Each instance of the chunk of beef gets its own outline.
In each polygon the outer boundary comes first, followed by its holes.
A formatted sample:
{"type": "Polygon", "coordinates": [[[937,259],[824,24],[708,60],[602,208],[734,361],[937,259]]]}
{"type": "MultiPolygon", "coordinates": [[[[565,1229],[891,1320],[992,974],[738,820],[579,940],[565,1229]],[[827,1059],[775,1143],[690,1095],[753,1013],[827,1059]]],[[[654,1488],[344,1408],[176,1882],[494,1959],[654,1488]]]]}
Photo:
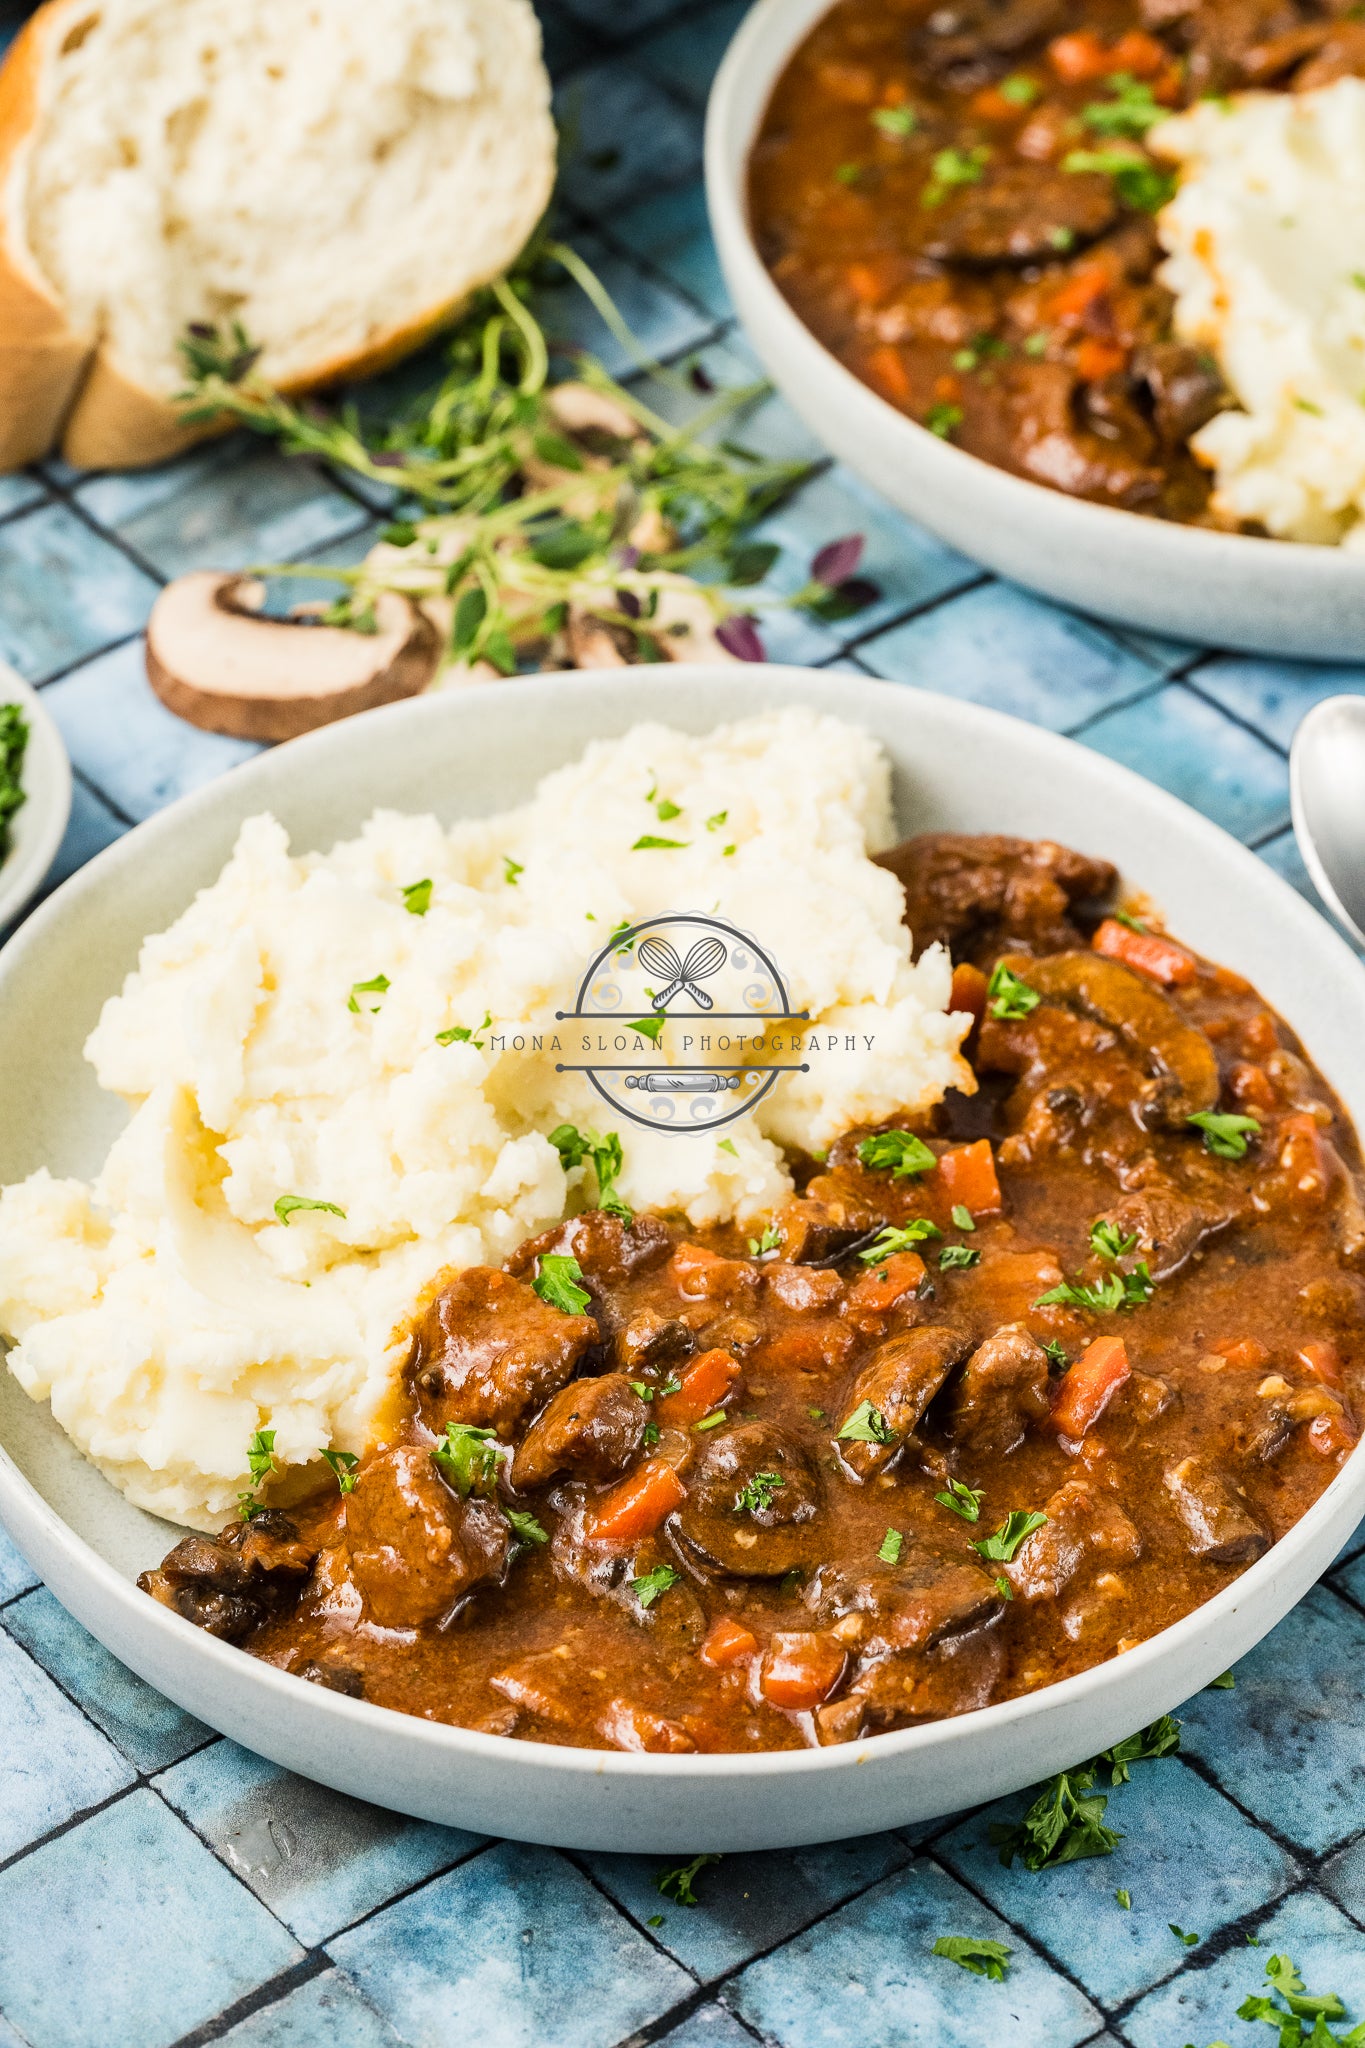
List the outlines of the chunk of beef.
{"type": "Polygon", "coordinates": [[[1152,510],[1160,501],[1167,482],[1165,469],[1157,459],[1154,438],[1143,419],[1122,426],[1113,398],[1097,407],[1094,386],[1086,384],[1069,361],[1024,358],[1006,363],[998,386],[1005,444],[996,457],[1021,474],[1070,495],[1128,510],[1152,510]]]}
{"type": "Polygon", "coordinates": [[[1074,1479],[1066,1482],[1045,1504],[1046,1524],[1028,1536],[1005,1571],[1016,1597],[1028,1602],[1057,1597],[1076,1575],[1091,1551],[1124,1561],[1136,1560],[1143,1547],[1137,1528],[1112,1497],[1088,1480],[1074,1479]]]}
{"type": "Polygon", "coordinates": [[[824,1621],[846,1622],[849,1617],[859,1617],[859,1626],[845,1628],[843,1634],[871,1656],[891,1651],[928,1650],[995,1620],[1003,1609],[1004,1600],[992,1577],[976,1566],[914,1550],[905,1555],[896,1566],[857,1572],[833,1569],[821,1571],[807,1589],[806,1604],[824,1621]]]}
{"type": "Polygon", "coordinates": [[[363,1672],[328,1661],[309,1660],[298,1669],[295,1675],[306,1681],[351,1698],[364,1698],[365,1687],[363,1672]]]}
{"type": "Polygon", "coordinates": [[[451,1421],[495,1428],[503,1438],[512,1436],[570,1378],[599,1339],[599,1325],[590,1315],[568,1315],[540,1300],[526,1281],[495,1269],[474,1266],[462,1272],[434,1298],[416,1327],[417,1351],[413,1370],[422,1418],[437,1434],[451,1421]]]}
{"type": "Polygon", "coordinates": [[[258,1624],[288,1607],[301,1591],[313,1566],[313,1552],[302,1543],[294,1523],[278,1511],[271,1510],[229,1528],[216,1538],[195,1534],[183,1539],[163,1560],[160,1568],[140,1574],[138,1588],[207,1632],[231,1643],[243,1640],[258,1624]]]}
{"type": "Polygon", "coordinates": [[[1152,410],[1153,423],[1163,443],[1172,448],[1181,447],[1228,402],[1228,393],[1215,361],[1206,353],[1182,342],[1164,341],[1147,344],[1134,353],[1133,374],[1146,389],[1152,410]]]}
{"type": "Polygon", "coordinates": [[[637,1373],[667,1367],[690,1355],[695,1343],[694,1333],[682,1318],[665,1316],[652,1307],[645,1307],[632,1314],[625,1326],[616,1333],[614,1346],[617,1363],[624,1371],[637,1373]]]}
{"type": "Polygon", "coordinates": [[[1066,25],[1065,0],[949,0],[949,4],[934,7],[916,38],[916,55],[930,73],[961,85],[991,77],[1007,67],[1008,61],[1038,39],[1053,35],[1066,25]]]}
{"type": "Polygon", "coordinates": [[[1006,1668],[1006,1646],[994,1629],[984,1628],[945,1640],[939,1647],[922,1652],[869,1653],[860,1659],[842,1695],[815,1711],[816,1736],[822,1745],[848,1741],[977,1709],[991,1702],[1006,1668]]]}
{"type": "Polygon", "coordinates": [[[1070,247],[1095,240],[1113,224],[1119,211],[1113,179],[1093,172],[1067,173],[1051,166],[1004,160],[991,163],[981,181],[953,186],[934,210],[924,252],[937,260],[964,265],[1023,264],[1053,259],[1059,246],[1070,247]]]}
{"type": "Polygon", "coordinates": [[[722,1574],[742,1578],[777,1578],[798,1566],[810,1565],[818,1554],[817,1518],[821,1507],[820,1478],[810,1455],[795,1436],[776,1424],[756,1420],[712,1436],[687,1478],[688,1495],[675,1517],[678,1534],[703,1565],[722,1574]]]}
{"type": "Polygon", "coordinates": [[[969,1348],[969,1338],[959,1329],[940,1326],[922,1326],[892,1338],[876,1348],[864,1369],[859,1373],[843,1405],[835,1446],[849,1475],[862,1481],[885,1468],[900,1454],[935,1394],[969,1348]],[[872,1439],[846,1438],[841,1434],[866,1403],[872,1412],[872,1439]]]}
{"type": "Polygon", "coordinates": [[[970,835],[936,831],[911,838],[875,858],[899,879],[906,896],[905,922],[912,933],[916,955],[935,942],[950,947],[955,957],[991,960],[1005,944],[1043,953],[1076,945],[1079,934],[1071,913],[1078,906],[1110,897],[1117,882],[1116,870],[1110,863],[1091,859],[1051,841],[1028,841],[1001,835],[970,835]]]}
{"type": "Polygon", "coordinates": [[[1212,1196],[1196,1200],[1167,1179],[1152,1175],[1149,1184],[1125,1196],[1108,1211],[1108,1218],[1124,1237],[1137,1236],[1139,1250],[1147,1260],[1153,1281],[1163,1282],[1177,1274],[1204,1243],[1236,1221],[1237,1202],[1212,1196]]]}
{"type": "Polygon", "coordinates": [[[516,1452],[512,1468],[512,1484],[521,1492],[541,1487],[557,1474],[565,1471],[587,1479],[607,1480],[624,1470],[640,1447],[651,1410],[624,1373],[614,1372],[597,1377],[576,1379],[554,1396],[533,1423],[516,1452]]]}
{"type": "Polygon", "coordinates": [[[612,1747],[623,1751],[656,1754],[686,1754],[696,1751],[696,1743],[682,1723],[622,1697],[615,1697],[607,1702],[597,1719],[597,1731],[612,1747]]]}
{"type": "Polygon", "coordinates": [[[837,1263],[879,1230],[887,1219],[878,1207],[869,1202],[865,1194],[845,1186],[836,1175],[819,1175],[810,1183],[806,1194],[783,1205],[774,1221],[781,1237],[781,1260],[794,1265],[815,1266],[837,1263]]]}
{"type": "Polygon", "coordinates": [[[508,1521],[494,1502],[474,1496],[462,1501],[444,1482],[427,1447],[400,1444],[363,1461],[353,1491],[346,1497],[346,1524],[352,1578],[363,1596],[367,1617],[382,1627],[407,1629],[448,1618],[479,1584],[502,1579],[511,1542],[508,1521]]]}
{"type": "Polygon", "coordinates": [[[999,1329],[974,1351],[954,1386],[950,1422],[953,1438],[979,1452],[1005,1456],[1022,1442],[1029,1422],[1042,1420],[1050,1410],[1048,1355],[1020,1322],[999,1329]]]}
{"type": "Polygon", "coordinates": [[[764,1268],[765,1287],[790,1313],[805,1314],[829,1310],[841,1301],[845,1292],[845,1283],[836,1272],[792,1264],[778,1260],[764,1268]]]}
{"type": "Polygon", "coordinates": [[[1270,1545],[1271,1535],[1234,1481],[1216,1466],[1193,1456],[1166,1470],[1162,1480],[1185,1527],[1190,1554],[1216,1564],[1243,1565],[1256,1561],[1270,1545]]]}

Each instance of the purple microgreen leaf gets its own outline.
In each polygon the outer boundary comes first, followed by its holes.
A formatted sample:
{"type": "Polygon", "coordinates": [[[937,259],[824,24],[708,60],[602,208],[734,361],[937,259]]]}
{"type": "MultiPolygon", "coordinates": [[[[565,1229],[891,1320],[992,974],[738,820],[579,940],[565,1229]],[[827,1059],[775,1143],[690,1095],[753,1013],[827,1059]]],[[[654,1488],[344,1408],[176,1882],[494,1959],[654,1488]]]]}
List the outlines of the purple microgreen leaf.
{"type": "Polygon", "coordinates": [[[641,601],[634,592],[625,588],[618,588],[615,593],[617,607],[622,614],[633,620],[640,619],[642,612],[641,601]]]}
{"type": "Polygon", "coordinates": [[[864,537],[858,533],[834,541],[821,548],[814,556],[811,567],[812,578],[830,587],[838,587],[854,575],[861,561],[865,545],[864,537]]]}
{"type": "Polygon", "coordinates": [[[745,662],[762,663],[766,661],[766,652],[753,619],[746,615],[735,615],[723,621],[716,630],[716,637],[720,645],[737,659],[745,662]]]}

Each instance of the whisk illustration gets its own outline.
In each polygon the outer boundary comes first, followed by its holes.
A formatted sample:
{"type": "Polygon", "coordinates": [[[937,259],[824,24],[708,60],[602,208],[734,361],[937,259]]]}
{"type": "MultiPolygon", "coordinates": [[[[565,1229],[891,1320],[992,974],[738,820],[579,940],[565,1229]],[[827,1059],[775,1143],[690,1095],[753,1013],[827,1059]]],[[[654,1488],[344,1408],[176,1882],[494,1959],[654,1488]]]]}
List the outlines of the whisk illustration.
{"type": "Polygon", "coordinates": [[[651,999],[655,1012],[663,1012],[671,999],[683,990],[704,1010],[713,1009],[713,999],[697,985],[701,980],[715,976],[728,957],[726,945],[716,937],[705,937],[696,941],[682,959],[671,943],[652,934],[640,941],[637,958],[650,974],[668,977],[668,984],[651,999]]]}

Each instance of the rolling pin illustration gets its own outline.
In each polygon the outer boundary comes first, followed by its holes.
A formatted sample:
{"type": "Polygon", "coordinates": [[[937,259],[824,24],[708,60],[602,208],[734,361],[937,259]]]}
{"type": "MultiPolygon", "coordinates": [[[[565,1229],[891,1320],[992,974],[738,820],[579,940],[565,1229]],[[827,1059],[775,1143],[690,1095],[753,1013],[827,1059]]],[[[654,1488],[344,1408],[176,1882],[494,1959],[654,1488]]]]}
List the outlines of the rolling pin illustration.
{"type": "Polygon", "coordinates": [[[627,1075],[625,1083],[626,1088],[652,1093],[712,1093],[738,1089],[741,1084],[740,1073],[725,1074],[700,1070],[671,1070],[666,1072],[656,1071],[640,1075],[627,1075]]]}

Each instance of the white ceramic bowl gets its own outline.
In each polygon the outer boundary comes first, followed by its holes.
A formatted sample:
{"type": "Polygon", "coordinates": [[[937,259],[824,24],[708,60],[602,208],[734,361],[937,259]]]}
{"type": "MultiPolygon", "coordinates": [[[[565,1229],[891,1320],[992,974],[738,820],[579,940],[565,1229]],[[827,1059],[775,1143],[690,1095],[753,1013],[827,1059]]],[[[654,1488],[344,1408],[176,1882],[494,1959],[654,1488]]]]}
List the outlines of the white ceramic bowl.
{"type": "Polygon", "coordinates": [[[736,33],[712,87],[706,130],[706,186],[714,236],[729,290],[748,337],[778,388],[821,441],[895,505],[991,569],[1065,603],[1145,630],[1216,645],[1306,658],[1358,658],[1365,654],[1365,557],[1343,550],[1210,532],[1084,502],[1002,471],[931,434],[864,385],[812,336],[774,283],[754,246],[748,223],[746,171],[750,150],[778,77],[791,54],[829,7],[831,0],[759,0],[736,33]]]}
{"type": "Polygon", "coordinates": [[[43,707],[37,693],[8,666],[0,662],[0,705],[20,703],[30,728],[21,780],[27,799],[12,819],[10,853],[0,861],[0,933],[17,917],[44,881],[66,830],[71,804],[71,773],[66,750],[55,723],[43,707]]]}
{"type": "MultiPolygon", "coordinates": [[[[993,712],[889,684],[787,669],[681,668],[512,681],[404,703],[347,721],[254,760],[136,829],[65,884],[0,955],[0,1183],[47,1164],[57,1173],[90,1174],[122,1119],[79,1056],[103,1000],[133,964],[143,935],[165,926],[220,869],[244,817],[269,807],[305,849],[354,833],[375,805],[434,811],[447,820],[523,801],[540,775],[576,756],[586,741],[656,715],[692,732],[781,703],[807,703],[873,731],[895,764],[898,817],[905,831],[942,827],[1053,836],[1116,861],[1191,943],[1249,975],[1290,1022],[1365,1128],[1365,970],[1323,920],[1248,851],[1174,799],[1082,747],[993,712]]],[[[483,1831],[581,1848],[684,1851],[782,1846],[844,1837],[930,1817],[998,1796],[1088,1756],[1177,1705],[1247,1651],[1325,1570],[1365,1508],[1365,1450],[1358,1451],[1296,1527],[1240,1579],[1195,1613],[1122,1657],[1018,1701],[850,1746],[779,1754],[665,1757],[555,1748],[428,1723],[304,1684],[207,1636],[133,1588],[135,1572],[157,1560],[179,1533],[130,1506],[76,1452],[48,1415],[0,1371],[0,1515],[56,1595],[117,1656],[208,1724],[306,1776],[406,1812],[483,1831]]]]}

